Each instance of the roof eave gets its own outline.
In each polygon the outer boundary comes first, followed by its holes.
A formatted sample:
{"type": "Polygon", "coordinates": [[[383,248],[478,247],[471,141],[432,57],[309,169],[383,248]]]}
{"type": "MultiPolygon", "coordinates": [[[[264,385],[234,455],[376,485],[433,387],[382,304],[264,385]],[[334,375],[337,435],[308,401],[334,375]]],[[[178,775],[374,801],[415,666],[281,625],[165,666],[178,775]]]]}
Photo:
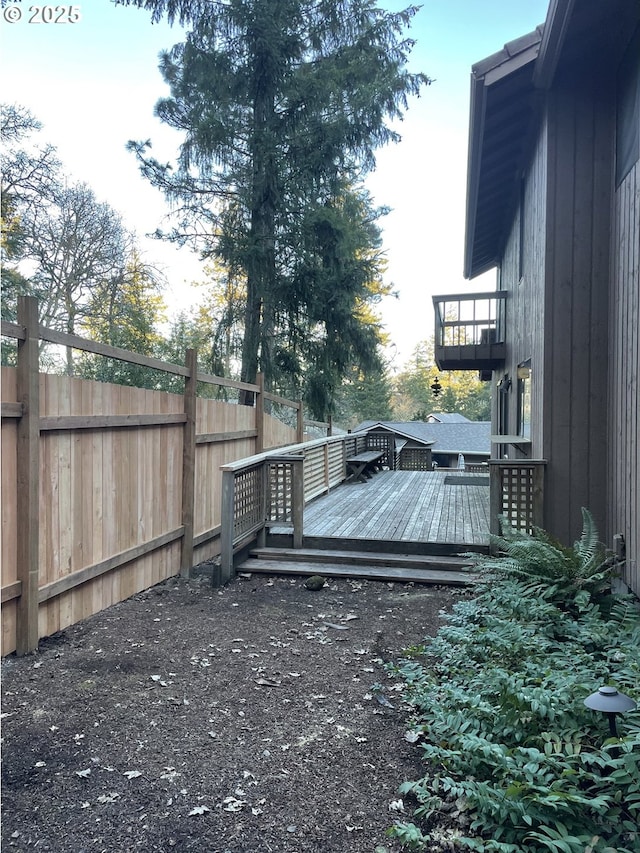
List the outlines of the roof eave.
{"type": "Polygon", "coordinates": [[[503,50],[473,65],[471,80],[470,117],[467,174],[466,227],[465,231],[463,276],[468,280],[498,266],[500,245],[493,246],[489,257],[485,254],[480,258],[476,257],[476,236],[480,185],[486,126],[487,111],[492,88],[537,60],[542,38],[542,28],[538,27],[534,32],[508,43],[503,50]]]}

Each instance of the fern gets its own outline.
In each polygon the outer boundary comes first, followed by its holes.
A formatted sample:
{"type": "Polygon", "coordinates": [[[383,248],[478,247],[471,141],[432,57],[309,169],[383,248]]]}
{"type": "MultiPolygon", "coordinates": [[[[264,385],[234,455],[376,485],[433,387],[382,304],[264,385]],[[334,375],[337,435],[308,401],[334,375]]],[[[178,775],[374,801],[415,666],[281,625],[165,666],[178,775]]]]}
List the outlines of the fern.
{"type": "MultiPolygon", "coordinates": [[[[607,560],[606,552],[600,541],[596,525],[592,515],[587,509],[582,508],[582,531],[580,537],[571,548],[565,546],[537,527],[531,535],[516,529],[505,518],[501,516],[501,536],[492,536],[493,550],[497,552],[497,556],[471,555],[477,568],[491,581],[498,577],[510,577],[525,583],[528,594],[537,595],[551,589],[551,600],[562,602],[570,609],[574,609],[573,603],[577,594],[584,590],[592,597],[604,600],[608,594],[614,569],[613,561],[607,560]]],[[[576,601],[575,606],[580,606],[585,597],[576,601]]]]}
{"type": "Polygon", "coordinates": [[[538,530],[530,537],[509,528],[501,539],[504,556],[481,559],[485,582],[479,585],[476,599],[458,603],[435,638],[412,648],[410,658],[389,669],[407,683],[404,697],[412,709],[411,728],[419,733],[425,776],[402,786],[403,795],[416,798],[415,822],[396,827],[395,837],[416,850],[431,850],[445,815],[461,808],[466,822],[455,828],[456,849],[498,853],[629,853],[640,848],[640,711],[630,712],[618,722],[622,735],[619,740],[607,739],[606,724],[584,706],[583,700],[599,683],[611,683],[633,696],[640,682],[640,623],[637,604],[630,596],[603,595],[611,573],[590,514],[584,510],[582,537],[568,549],[538,530]]]}

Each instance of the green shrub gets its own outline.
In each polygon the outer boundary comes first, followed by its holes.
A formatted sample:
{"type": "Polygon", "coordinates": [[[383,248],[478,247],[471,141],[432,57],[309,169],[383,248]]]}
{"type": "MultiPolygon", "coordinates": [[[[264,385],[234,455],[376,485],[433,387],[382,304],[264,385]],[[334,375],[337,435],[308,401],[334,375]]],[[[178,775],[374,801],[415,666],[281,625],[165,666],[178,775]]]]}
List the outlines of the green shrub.
{"type": "Polygon", "coordinates": [[[499,542],[506,556],[480,559],[479,567],[485,576],[474,599],[459,602],[436,637],[416,649],[390,671],[404,680],[404,695],[412,710],[411,723],[425,762],[425,777],[402,785],[401,792],[416,798],[415,823],[396,824],[389,832],[415,850],[432,850],[444,822],[458,849],[496,853],[637,853],[640,848],[640,715],[637,711],[619,718],[620,739],[609,739],[606,719],[586,708],[583,699],[605,682],[633,695],[638,688],[640,672],[640,619],[635,600],[627,596],[611,596],[608,590],[611,568],[604,560],[590,515],[585,512],[583,537],[571,550],[560,547],[539,530],[532,538],[508,531],[499,542]]]}

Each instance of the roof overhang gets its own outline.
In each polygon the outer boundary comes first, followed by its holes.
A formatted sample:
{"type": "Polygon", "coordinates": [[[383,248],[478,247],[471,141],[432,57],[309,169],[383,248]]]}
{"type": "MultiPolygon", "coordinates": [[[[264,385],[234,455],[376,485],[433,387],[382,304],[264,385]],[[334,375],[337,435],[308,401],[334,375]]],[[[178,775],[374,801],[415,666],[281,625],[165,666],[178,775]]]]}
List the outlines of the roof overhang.
{"type": "Polygon", "coordinates": [[[517,199],[520,175],[523,167],[524,146],[535,115],[533,76],[542,38],[542,26],[535,31],[505,45],[503,50],[472,66],[468,169],[464,277],[472,278],[498,265],[507,226],[517,199]]]}
{"type": "Polygon", "coordinates": [[[464,278],[472,278],[499,265],[513,214],[519,199],[520,183],[532,142],[539,100],[560,74],[577,75],[587,85],[589,76],[593,79],[611,71],[610,56],[620,56],[640,22],[640,2],[633,0],[550,0],[546,21],[533,32],[506,44],[503,50],[472,66],[464,269],[464,278]]]}

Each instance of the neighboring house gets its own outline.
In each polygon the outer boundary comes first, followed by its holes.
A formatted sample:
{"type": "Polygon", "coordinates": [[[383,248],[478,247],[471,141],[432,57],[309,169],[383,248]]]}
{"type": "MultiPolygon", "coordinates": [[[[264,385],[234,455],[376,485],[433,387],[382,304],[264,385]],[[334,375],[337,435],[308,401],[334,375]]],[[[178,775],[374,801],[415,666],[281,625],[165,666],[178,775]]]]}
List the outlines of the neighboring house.
{"type": "Polygon", "coordinates": [[[387,460],[389,467],[400,469],[416,469],[429,470],[434,466],[448,468],[456,468],[461,453],[467,466],[486,463],[490,456],[491,447],[490,442],[491,426],[490,422],[472,422],[463,417],[463,421],[443,422],[385,422],[365,421],[353,431],[367,430],[377,436],[392,435],[395,452],[393,463],[387,460]]]}
{"type": "Polygon", "coordinates": [[[426,423],[462,423],[471,422],[464,415],[457,413],[432,413],[427,416],[426,423]]]}
{"type": "Polygon", "coordinates": [[[498,270],[497,292],[433,298],[436,310],[436,361],[441,369],[477,369],[493,386],[493,458],[545,460],[543,526],[567,544],[579,536],[582,506],[592,510],[605,545],[626,554],[625,581],[640,595],[640,126],[640,4],[635,0],[552,0],[544,25],[472,67],[465,274],[470,279],[494,267],[498,270]]]}

